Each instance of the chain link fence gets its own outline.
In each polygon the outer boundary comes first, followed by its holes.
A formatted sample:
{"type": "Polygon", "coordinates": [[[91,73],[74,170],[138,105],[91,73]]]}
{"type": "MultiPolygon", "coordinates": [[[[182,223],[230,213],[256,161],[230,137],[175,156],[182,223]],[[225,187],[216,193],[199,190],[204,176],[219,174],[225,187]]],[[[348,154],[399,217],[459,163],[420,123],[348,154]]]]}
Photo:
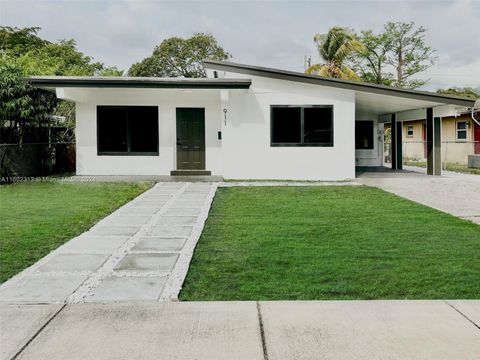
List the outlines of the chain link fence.
{"type": "MultiPolygon", "coordinates": [[[[476,167],[479,161],[472,161],[472,159],[480,158],[480,141],[442,141],[441,147],[442,157],[442,170],[449,170],[480,174],[480,168],[476,167]]],[[[427,148],[426,141],[403,141],[402,145],[403,165],[412,166],[426,167],[427,148]]],[[[391,163],[391,142],[384,142],[384,163],[391,163]]]]}

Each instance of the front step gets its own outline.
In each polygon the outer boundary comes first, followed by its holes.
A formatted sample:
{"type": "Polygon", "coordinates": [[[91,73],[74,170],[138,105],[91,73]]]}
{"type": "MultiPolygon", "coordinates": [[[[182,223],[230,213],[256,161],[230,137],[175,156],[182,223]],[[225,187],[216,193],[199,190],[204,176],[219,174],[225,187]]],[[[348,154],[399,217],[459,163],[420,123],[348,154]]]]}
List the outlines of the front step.
{"type": "Polygon", "coordinates": [[[172,170],[170,174],[172,175],[170,176],[209,176],[211,175],[211,171],[203,170],[172,170]]]}

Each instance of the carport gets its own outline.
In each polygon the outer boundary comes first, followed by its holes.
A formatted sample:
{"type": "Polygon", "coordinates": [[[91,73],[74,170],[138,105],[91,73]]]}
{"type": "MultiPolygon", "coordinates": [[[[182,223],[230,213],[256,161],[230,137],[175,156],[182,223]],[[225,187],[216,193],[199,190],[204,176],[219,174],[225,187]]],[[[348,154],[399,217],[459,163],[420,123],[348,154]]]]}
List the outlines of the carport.
{"type": "Polygon", "coordinates": [[[356,89],[355,84],[350,83],[355,92],[356,119],[362,118],[365,114],[377,116],[380,124],[391,124],[391,170],[401,170],[403,161],[402,146],[402,125],[403,121],[411,120],[426,119],[427,168],[427,175],[441,175],[441,117],[455,116],[473,107],[476,101],[470,99],[421,91],[360,83],[356,89]]]}

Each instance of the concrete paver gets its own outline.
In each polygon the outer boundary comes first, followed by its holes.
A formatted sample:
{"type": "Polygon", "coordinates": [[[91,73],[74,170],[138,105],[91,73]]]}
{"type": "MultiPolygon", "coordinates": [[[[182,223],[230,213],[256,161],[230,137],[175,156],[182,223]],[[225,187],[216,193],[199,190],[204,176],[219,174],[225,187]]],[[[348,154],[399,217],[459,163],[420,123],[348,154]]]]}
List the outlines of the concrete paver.
{"type": "Polygon", "coordinates": [[[171,271],[178,257],[177,253],[166,254],[160,253],[148,253],[146,254],[130,254],[125,257],[115,268],[116,271],[121,271],[123,272],[128,271],[134,273],[165,273],[171,271]]]}
{"type": "Polygon", "coordinates": [[[100,236],[86,235],[82,235],[76,238],[75,238],[70,241],[65,245],[64,250],[69,253],[84,253],[91,252],[89,253],[104,252],[112,252],[129,239],[129,236],[100,236]]]}
{"type": "Polygon", "coordinates": [[[138,226],[143,225],[148,222],[151,218],[151,216],[129,215],[131,216],[125,215],[118,215],[113,217],[109,217],[101,221],[101,224],[110,225],[133,226],[138,226]]]}
{"type": "Polygon", "coordinates": [[[9,284],[4,284],[0,293],[0,301],[14,303],[53,303],[64,302],[70,294],[74,292],[87,278],[87,275],[83,275],[67,274],[69,275],[45,276],[28,275],[23,277],[17,282],[9,284]]]}
{"type": "Polygon", "coordinates": [[[0,307],[0,359],[11,359],[42,327],[63,305],[4,305],[0,307]]]}
{"type": "Polygon", "coordinates": [[[139,242],[132,248],[132,252],[139,251],[145,252],[146,251],[180,251],[183,247],[187,238],[173,238],[151,237],[144,237],[139,240],[139,242]]]}
{"type": "Polygon", "coordinates": [[[161,206],[151,207],[145,207],[133,206],[132,204],[132,206],[124,208],[118,210],[118,213],[122,215],[153,215],[158,212],[161,208],[161,206]]]}
{"type": "Polygon", "coordinates": [[[123,276],[119,277],[115,276],[109,276],[102,281],[95,289],[94,295],[86,298],[86,302],[94,302],[98,301],[103,302],[128,301],[134,301],[145,300],[154,301],[158,300],[167,277],[127,277],[123,276]]]}
{"type": "MultiPolygon", "coordinates": [[[[357,360],[386,359],[414,359],[449,360],[453,359],[472,360],[477,359],[480,352],[480,330],[473,325],[442,301],[316,301],[314,302],[261,302],[260,305],[269,360],[284,359],[353,359],[357,360]]],[[[478,301],[476,307],[480,306],[478,301]]]]}
{"type": "Polygon", "coordinates": [[[194,216],[162,216],[157,222],[158,225],[190,225],[190,226],[194,225],[198,217],[194,216]]]}
{"type": "Polygon", "coordinates": [[[224,359],[235,360],[263,360],[262,346],[259,331],[255,302],[250,302],[162,303],[138,303],[128,304],[78,304],[68,305],[32,342],[20,355],[18,359],[82,359],[104,359],[129,360],[138,359],[147,360],[151,359],[206,360],[224,359]]]}
{"type": "Polygon", "coordinates": [[[93,254],[59,254],[54,256],[47,262],[39,267],[36,271],[43,272],[69,272],[94,271],[107,259],[107,255],[93,254]]]}
{"type": "Polygon", "coordinates": [[[133,235],[140,230],[140,227],[134,226],[125,226],[105,225],[98,225],[91,229],[90,232],[94,234],[103,235],[122,235],[131,236],[133,235]]]}
{"type": "Polygon", "coordinates": [[[167,216],[189,216],[198,215],[200,214],[201,208],[171,208],[165,212],[164,215],[167,216]]]}
{"type": "Polygon", "coordinates": [[[177,236],[184,237],[189,236],[191,233],[193,228],[190,226],[168,226],[159,225],[152,227],[148,233],[147,234],[155,236],[174,237],[179,237],[177,236]]]}
{"type": "Polygon", "coordinates": [[[203,207],[204,201],[200,200],[177,200],[171,207],[173,209],[189,208],[199,209],[203,207]]]}

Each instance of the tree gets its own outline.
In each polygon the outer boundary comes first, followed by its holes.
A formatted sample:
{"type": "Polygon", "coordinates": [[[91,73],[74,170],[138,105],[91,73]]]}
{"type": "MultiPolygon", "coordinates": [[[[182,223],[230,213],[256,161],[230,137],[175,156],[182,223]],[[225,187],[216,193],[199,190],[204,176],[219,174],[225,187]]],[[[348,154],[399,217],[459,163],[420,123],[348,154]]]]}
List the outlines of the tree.
{"type": "Polygon", "coordinates": [[[362,31],[358,37],[365,47],[363,51],[357,52],[348,60],[352,63],[352,67],[354,71],[360,74],[362,80],[366,82],[385,85],[391,85],[393,81],[393,75],[387,71],[387,58],[393,46],[393,38],[387,33],[374,34],[370,29],[366,31],[362,31]]]}
{"type": "Polygon", "coordinates": [[[207,77],[202,62],[207,59],[214,60],[227,60],[232,56],[222,48],[211,34],[199,33],[195,33],[192,37],[185,39],[177,37],[172,37],[164,40],[160,45],[156,46],[151,56],[146,58],[140,62],[132,65],[128,72],[129,76],[181,77],[190,78],[207,77]]]}
{"type": "Polygon", "coordinates": [[[41,47],[49,43],[36,35],[40,29],[39,27],[28,27],[24,28],[6,27],[0,27],[0,53],[9,53],[18,56],[23,54],[30,50],[41,47]]]}
{"type": "Polygon", "coordinates": [[[350,68],[344,64],[351,55],[358,52],[364,51],[364,46],[356,37],[352,32],[345,28],[336,26],[331,28],[327,34],[316,34],[314,38],[320,57],[324,62],[320,64],[314,64],[305,71],[309,74],[316,74],[322,76],[330,77],[353,80],[361,80],[356,73],[350,68]]]}
{"type": "Polygon", "coordinates": [[[61,40],[54,43],[41,39],[37,34],[40,28],[36,27],[22,28],[0,27],[0,65],[11,64],[15,64],[22,68],[25,76],[34,75],[74,75],[82,76],[101,75],[106,74],[120,76],[123,72],[114,67],[109,67],[99,62],[93,62],[92,58],[85,55],[77,49],[75,40],[61,40]]]}
{"type": "Polygon", "coordinates": [[[451,87],[453,88],[443,89],[439,89],[436,91],[438,94],[447,95],[453,95],[463,97],[467,97],[476,100],[476,99],[480,99],[480,91],[472,88],[466,87],[463,88],[459,87],[451,87]]]}
{"type": "Polygon", "coordinates": [[[40,38],[37,34],[40,28],[36,27],[22,28],[0,27],[0,123],[10,121],[13,128],[17,130],[20,143],[23,139],[23,130],[26,126],[33,125],[37,126],[50,121],[52,115],[67,115],[67,123],[74,125],[74,103],[62,100],[58,102],[52,93],[36,89],[21,79],[21,77],[35,75],[113,75],[120,76],[123,72],[114,67],[109,67],[99,62],[94,62],[92,58],[85,55],[76,48],[76,43],[73,39],[50,42],[40,38]]]}
{"type": "Polygon", "coordinates": [[[21,79],[23,75],[23,70],[19,67],[15,65],[5,65],[0,67],[0,117],[3,127],[6,120],[10,121],[12,127],[18,130],[20,146],[23,141],[23,131],[26,125],[37,125],[49,120],[57,105],[57,100],[54,93],[34,88],[27,82],[21,79]]]}
{"type": "Polygon", "coordinates": [[[430,47],[426,45],[425,37],[426,29],[421,26],[416,28],[414,22],[407,23],[399,22],[388,22],[385,26],[385,35],[391,42],[391,46],[386,59],[386,63],[393,66],[395,73],[393,82],[393,86],[405,88],[417,88],[427,83],[427,80],[413,79],[413,76],[431,67],[436,61],[435,51],[430,47]]]}

